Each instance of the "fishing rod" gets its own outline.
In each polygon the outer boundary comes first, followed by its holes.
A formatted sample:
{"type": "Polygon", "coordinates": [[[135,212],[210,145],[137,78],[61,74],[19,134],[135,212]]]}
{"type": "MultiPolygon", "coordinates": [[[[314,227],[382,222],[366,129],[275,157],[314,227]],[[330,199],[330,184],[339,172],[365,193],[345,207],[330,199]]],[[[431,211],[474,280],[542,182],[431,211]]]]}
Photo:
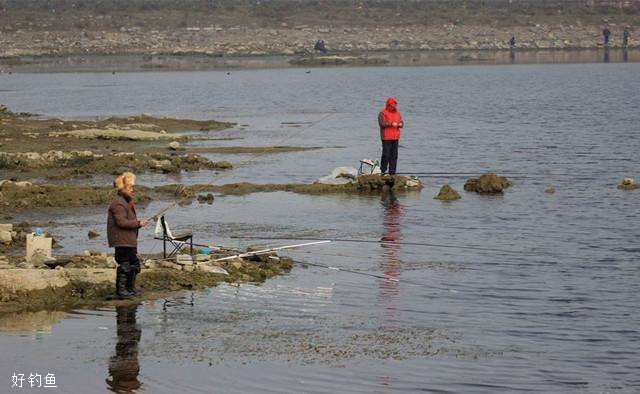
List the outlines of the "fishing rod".
{"type": "Polygon", "coordinates": [[[316,263],[304,262],[300,262],[296,261],[297,264],[313,266],[332,270],[341,272],[345,272],[355,274],[377,278],[391,281],[395,282],[399,282],[400,280],[396,278],[391,277],[387,275],[380,275],[374,274],[358,271],[337,267],[316,263]]]}
{"type": "Polygon", "coordinates": [[[478,250],[483,251],[522,255],[538,255],[541,253],[528,253],[524,251],[499,249],[495,248],[488,248],[473,246],[450,245],[415,242],[401,242],[382,240],[374,240],[352,239],[344,238],[340,239],[334,238],[327,238],[323,239],[319,238],[301,237],[261,237],[257,236],[251,237],[246,237],[232,236],[231,239],[246,239],[269,240],[321,240],[338,243],[340,242],[349,243],[364,243],[369,244],[392,245],[420,246],[444,248],[478,250]]]}
{"type": "Polygon", "coordinates": [[[151,221],[158,218],[167,212],[187,201],[190,199],[188,198],[182,198],[161,209],[145,220],[150,221],[151,221]]]}
{"type": "Polygon", "coordinates": [[[306,246],[322,244],[330,243],[330,240],[323,240],[319,241],[293,245],[289,245],[278,247],[271,248],[255,251],[243,253],[212,260],[214,262],[224,261],[233,259],[237,258],[241,258],[248,257],[270,253],[275,251],[296,248],[306,246]]]}

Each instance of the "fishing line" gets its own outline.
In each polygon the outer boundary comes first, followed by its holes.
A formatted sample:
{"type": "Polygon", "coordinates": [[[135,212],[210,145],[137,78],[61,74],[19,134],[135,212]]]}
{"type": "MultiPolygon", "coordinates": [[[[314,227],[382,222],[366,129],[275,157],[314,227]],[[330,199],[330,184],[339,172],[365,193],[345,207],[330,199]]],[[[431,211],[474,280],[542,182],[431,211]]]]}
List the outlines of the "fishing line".
{"type": "MultiPolygon", "coordinates": [[[[328,118],[336,114],[332,112],[327,114],[321,118],[316,121],[311,123],[305,127],[299,129],[299,132],[307,131],[328,118]]],[[[237,166],[240,167],[245,166],[250,163],[266,155],[271,153],[268,152],[264,152],[255,155],[248,159],[239,163],[237,166]]],[[[211,182],[222,179],[225,176],[230,175],[233,171],[229,171],[222,173],[220,173],[213,177],[211,182]]],[[[286,136],[279,140],[274,145],[279,145],[283,143],[289,136],[286,136]]]]}

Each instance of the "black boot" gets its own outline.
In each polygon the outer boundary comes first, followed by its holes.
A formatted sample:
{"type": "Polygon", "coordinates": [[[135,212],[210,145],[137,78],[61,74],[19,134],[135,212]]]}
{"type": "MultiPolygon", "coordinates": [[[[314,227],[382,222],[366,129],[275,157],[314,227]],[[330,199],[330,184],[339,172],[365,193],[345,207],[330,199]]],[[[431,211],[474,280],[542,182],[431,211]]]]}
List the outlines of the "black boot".
{"type": "Polygon", "coordinates": [[[127,289],[127,273],[120,267],[118,267],[116,273],[116,293],[119,299],[127,299],[132,297],[132,295],[127,289]]]}
{"type": "Polygon", "coordinates": [[[138,293],[135,289],[135,285],[136,277],[138,273],[137,270],[132,270],[126,274],[126,291],[133,296],[137,296],[139,294],[138,293]]]}

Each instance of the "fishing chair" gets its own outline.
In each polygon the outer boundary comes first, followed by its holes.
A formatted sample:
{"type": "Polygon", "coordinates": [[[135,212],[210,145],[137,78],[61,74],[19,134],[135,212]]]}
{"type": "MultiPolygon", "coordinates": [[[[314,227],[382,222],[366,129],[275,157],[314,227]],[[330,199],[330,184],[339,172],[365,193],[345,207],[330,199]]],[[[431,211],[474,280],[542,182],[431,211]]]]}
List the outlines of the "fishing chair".
{"type": "Polygon", "coordinates": [[[379,165],[378,161],[374,161],[370,159],[364,159],[360,160],[360,166],[358,171],[358,175],[370,175],[375,173],[377,168],[378,172],[379,172],[379,165]]]}
{"type": "Polygon", "coordinates": [[[174,235],[171,231],[165,219],[164,214],[157,219],[154,239],[163,241],[163,258],[170,258],[179,252],[185,244],[190,246],[190,255],[193,255],[193,234],[192,230],[182,230],[174,235]],[[170,252],[167,254],[167,246],[169,245],[170,252]]]}

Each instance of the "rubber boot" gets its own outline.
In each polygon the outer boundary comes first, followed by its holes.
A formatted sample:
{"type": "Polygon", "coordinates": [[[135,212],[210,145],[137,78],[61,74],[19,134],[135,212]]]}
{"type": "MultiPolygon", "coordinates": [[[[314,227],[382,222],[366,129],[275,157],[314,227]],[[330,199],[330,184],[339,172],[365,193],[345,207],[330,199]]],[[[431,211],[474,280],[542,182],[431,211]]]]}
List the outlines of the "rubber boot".
{"type": "Polygon", "coordinates": [[[133,296],[137,296],[139,294],[138,293],[135,289],[135,285],[136,277],[138,273],[137,270],[133,269],[127,273],[126,278],[126,291],[133,296]]]}
{"type": "Polygon", "coordinates": [[[118,267],[116,273],[116,293],[119,299],[127,299],[132,297],[131,293],[127,291],[127,274],[122,268],[118,267]]]}

